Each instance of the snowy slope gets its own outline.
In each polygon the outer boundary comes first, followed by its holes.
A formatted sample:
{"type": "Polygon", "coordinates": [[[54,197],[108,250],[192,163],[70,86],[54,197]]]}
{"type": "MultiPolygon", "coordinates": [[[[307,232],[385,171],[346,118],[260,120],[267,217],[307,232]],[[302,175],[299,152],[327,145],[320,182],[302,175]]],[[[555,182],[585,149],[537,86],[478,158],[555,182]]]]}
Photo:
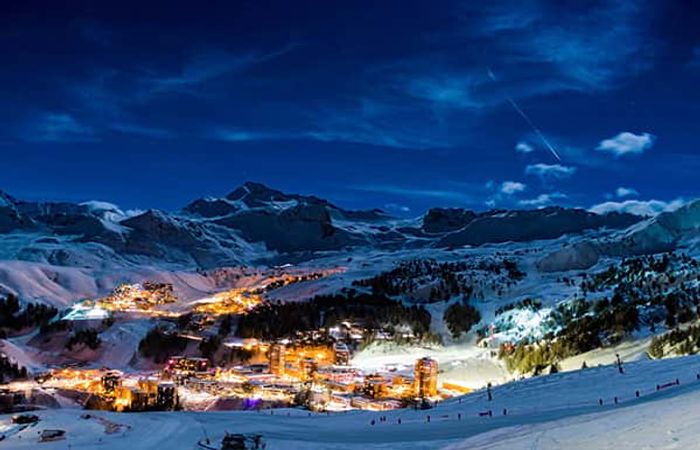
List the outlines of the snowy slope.
{"type": "Polygon", "coordinates": [[[105,202],[89,202],[81,203],[20,201],[2,193],[0,208],[0,243],[11,242],[10,250],[4,249],[0,252],[5,258],[27,260],[65,266],[92,268],[118,264],[177,264],[181,268],[210,268],[227,265],[291,258],[310,260],[320,251],[344,251],[361,247],[392,249],[438,246],[445,247],[556,238],[566,234],[579,234],[587,230],[620,229],[640,221],[638,216],[614,213],[600,215],[582,210],[553,207],[537,210],[475,212],[463,210],[431,210],[424,217],[411,220],[397,220],[379,210],[357,211],[346,210],[314,196],[284,193],[258,183],[247,182],[223,198],[201,198],[174,212],[153,210],[124,212],[115,205],[105,202]],[[17,235],[27,237],[24,242],[17,235]]]}
{"type": "Polygon", "coordinates": [[[618,255],[631,255],[655,253],[672,250],[680,246],[693,248],[697,248],[700,235],[700,199],[688,203],[675,211],[662,213],[657,216],[634,225],[617,236],[610,242],[606,242],[603,246],[604,251],[618,255]]]}
{"type": "MultiPolygon", "coordinates": [[[[214,440],[225,432],[262,433],[269,449],[454,449],[492,448],[507,449],[533,448],[696,448],[700,432],[695,425],[700,418],[700,381],[696,378],[700,368],[700,356],[658,361],[646,361],[627,364],[621,376],[614,367],[608,366],[514,382],[494,389],[494,400],[488,403],[482,391],[445,402],[428,411],[398,410],[382,413],[388,418],[386,422],[369,423],[380,413],[363,412],[312,414],[299,410],[277,410],[273,412],[163,413],[122,414],[95,412],[97,416],[131,427],[108,435],[99,421],[78,418],[83,411],[66,409],[39,412],[42,420],[37,427],[24,430],[6,441],[7,448],[28,449],[37,446],[37,431],[47,428],[67,429],[67,440],[42,444],[42,448],[60,448],[149,449],[153,448],[192,449],[205,432],[214,440]],[[657,390],[656,384],[674,383],[677,378],[680,384],[657,390]],[[493,411],[492,417],[478,415],[489,410],[493,411]]],[[[2,421],[5,425],[10,417],[2,415],[2,421]]]]}

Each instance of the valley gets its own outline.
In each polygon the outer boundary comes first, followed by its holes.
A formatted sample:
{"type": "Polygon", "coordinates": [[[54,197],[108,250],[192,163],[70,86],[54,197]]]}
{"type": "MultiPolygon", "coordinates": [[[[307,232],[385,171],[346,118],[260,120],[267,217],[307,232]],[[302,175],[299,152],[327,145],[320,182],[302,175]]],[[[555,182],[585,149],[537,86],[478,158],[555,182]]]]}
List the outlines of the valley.
{"type": "MultiPolygon", "coordinates": [[[[420,219],[395,219],[380,211],[345,211],[321,199],[281,193],[257,184],[247,184],[221,199],[199,199],[175,214],[151,211],[127,218],[119,210],[60,204],[31,205],[12,199],[1,213],[12,218],[0,237],[7,244],[0,266],[3,392],[5,412],[39,409],[42,419],[69,429],[69,442],[85,442],[85,422],[75,421],[77,410],[93,410],[110,423],[129,423],[108,438],[143,439],[139,424],[112,414],[131,411],[149,421],[172,415],[183,421],[194,446],[198,438],[191,427],[202,420],[190,414],[233,414],[242,419],[234,432],[260,433],[269,442],[281,441],[291,449],[301,435],[280,433],[294,421],[326,420],[380,434],[374,444],[394,442],[399,437],[381,430],[400,419],[411,434],[432,414],[444,448],[460,448],[487,431],[510,427],[518,417],[534,427],[547,427],[557,409],[572,417],[597,413],[596,404],[553,403],[543,408],[528,406],[528,386],[544,389],[543,383],[647,366],[656,375],[638,382],[667,384],[666,366],[690,378],[675,361],[700,350],[697,329],[700,322],[699,201],[691,202],[676,211],[649,218],[616,213],[605,215],[561,208],[477,213],[434,209],[420,219]],[[248,414],[263,415],[266,425],[246,425],[248,414]],[[497,398],[507,392],[508,403],[483,403],[484,396],[497,398]],[[493,425],[476,426],[486,410],[493,425]],[[452,428],[450,421],[464,419],[468,428],[452,428]]],[[[439,444],[426,436],[425,449],[439,444]]],[[[22,431],[5,433],[13,442],[22,431]]],[[[581,385],[581,396],[595,395],[581,385]]],[[[207,416],[207,424],[217,424],[216,416],[207,416]]],[[[355,448],[335,442],[331,448],[355,448]]]]}

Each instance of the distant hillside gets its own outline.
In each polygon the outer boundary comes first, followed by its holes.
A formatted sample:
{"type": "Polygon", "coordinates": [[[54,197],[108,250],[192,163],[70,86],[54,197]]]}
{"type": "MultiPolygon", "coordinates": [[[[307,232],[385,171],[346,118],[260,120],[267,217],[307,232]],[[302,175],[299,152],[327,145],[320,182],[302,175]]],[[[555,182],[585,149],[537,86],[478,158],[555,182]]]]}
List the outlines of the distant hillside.
{"type": "MultiPolygon", "coordinates": [[[[623,254],[661,251],[687,241],[697,234],[698,202],[648,220],[628,213],[596,214],[585,210],[554,207],[532,210],[497,210],[480,213],[457,208],[433,208],[420,219],[397,219],[377,209],[362,211],[346,210],[318,197],[284,193],[259,183],[248,182],[219,198],[198,198],[176,212],[153,210],[137,213],[126,213],[110,203],[27,202],[0,192],[0,240],[3,244],[0,259],[33,261],[55,265],[93,268],[114,266],[174,264],[181,268],[206,268],[263,261],[312,259],[315,252],[344,251],[361,247],[389,250],[426,247],[449,248],[507,242],[523,242],[556,238],[596,230],[627,230],[602,246],[594,242],[595,252],[588,251],[583,259],[576,253],[568,256],[576,267],[592,263],[594,252],[623,254]]],[[[556,270],[559,264],[550,264],[547,270],[556,270]]]]}

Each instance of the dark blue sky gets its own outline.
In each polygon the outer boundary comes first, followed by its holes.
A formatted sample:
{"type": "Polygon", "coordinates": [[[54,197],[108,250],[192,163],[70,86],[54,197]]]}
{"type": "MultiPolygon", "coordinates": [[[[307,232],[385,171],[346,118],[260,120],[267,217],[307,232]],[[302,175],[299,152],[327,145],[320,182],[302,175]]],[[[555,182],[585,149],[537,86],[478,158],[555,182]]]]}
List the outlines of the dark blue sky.
{"type": "Polygon", "coordinates": [[[537,207],[552,203],[588,207],[605,202],[623,203],[624,208],[658,208],[698,195],[700,99],[700,10],[692,1],[561,1],[557,2],[493,1],[252,1],[210,2],[2,2],[0,9],[0,160],[4,168],[0,188],[22,199],[108,200],[127,208],[175,209],[202,195],[223,195],[246,180],[260,181],[289,192],[312,193],[349,208],[381,207],[395,213],[418,214],[428,206],[499,207],[537,207]],[[522,110],[552,145],[561,160],[556,158],[518,110],[522,110]]]}

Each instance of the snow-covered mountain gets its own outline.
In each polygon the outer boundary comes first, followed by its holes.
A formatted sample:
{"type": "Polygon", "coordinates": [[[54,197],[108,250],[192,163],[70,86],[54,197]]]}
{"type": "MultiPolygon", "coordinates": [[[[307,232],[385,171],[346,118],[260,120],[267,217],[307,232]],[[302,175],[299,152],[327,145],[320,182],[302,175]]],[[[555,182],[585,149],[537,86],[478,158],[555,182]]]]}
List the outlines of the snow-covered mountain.
{"type": "MultiPolygon", "coordinates": [[[[430,246],[446,247],[557,238],[565,234],[579,233],[594,229],[622,229],[641,221],[638,216],[622,213],[596,214],[582,210],[553,207],[536,210],[475,212],[462,209],[431,209],[420,220],[398,220],[379,210],[349,211],[318,197],[284,193],[258,183],[248,182],[221,198],[201,198],[193,201],[179,211],[169,212],[154,210],[126,214],[114,205],[102,202],[73,203],[63,202],[26,202],[0,192],[0,238],[7,243],[2,258],[36,261],[58,265],[92,267],[105,261],[122,264],[177,264],[182,267],[211,267],[265,260],[287,255],[308,259],[316,251],[334,251],[362,247],[391,248],[430,246]]],[[[663,227],[672,227],[663,216],[655,220],[663,227]]]]}
{"type": "Polygon", "coordinates": [[[603,244],[603,249],[608,253],[622,255],[634,255],[655,253],[672,250],[680,245],[691,246],[696,246],[700,239],[700,199],[697,199],[674,211],[662,213],[652,218],[645,220],[617,235],[610,241],[603,244]]]}
{"type": "Polygon", "coordinates": [[[689,202],[675,211],[665,212],[653,217],[642,220],[618,231],[605,236],[588,237],[584,240],[575,241],[563,246],[540,260],[537,267],[542,271],[552,272],[576,269],[587,269],[596,264],[601,256],[618,257],[624,257],[655,254],[682,248],[693,251],[700,248],[700,199],[689,202]]]}
{"type": "Polygon", "coordinates": [[[471,216],[465,214],[466,224],[456,231],[449,233],[439,240],[439,245],[447,246],[480,245],[487,243],[496,243],[512,241],[516,242],[558,238],[565,234],[580,233],[586,230],[603,228],[616,229],[626,228],[640,220],[638,216],[615,212],[602,215],[589,212],[582,209],[569,209],[558,207],[549,207],[540,209],[532,210],[501,211],[497,210],[471,216]]]}
{"type": "MultiPolygon", "coordinates": [[[[251,269],[275,271],[331,269],[328,276],[269,290],[264,296],[273,302],[296,302],[349,289],[391,289],[406,304],[423,307],[431,313],[430,330],[444,339],[442,345],[380,343],[364,348],[353,356],[353,365],[368,373],[380,370],[409,370],[417,357],[430,356],[440,363],[440,378],[478,390],[473,395],[447,401],[430,411],[399,410],[385,413],[390,422],[370,425],[377,413],[313,415],[297,410],[276,411],[263,423],[257,413],[206,413],[207,431],[218,436],[235,420],[237,432],[262,432],[271,444],[284,448],[391,448],[409,445],[415,448],[473,448],[493,444],[494,448],[543,447],[539,433],[555,434],[560,442],[551,447],[595,447],[585,423],[592,420],[599,424],[618,411],[631,426],[639,423],[632,412],[653,414],[655,406],[670,410],[677,392],[686,413],[697,399],[698,357],[650,362],[646,351],[654,333],[669,333],[664,321],[647,323],[656,306],[635,304],[644,320],[620,342],[599,343],[563,357],[559,365],[565,373],[508,383],[528,371],[510,373],[507,362],[495,356],[499,344],[532,338],[538,340],[565,322],[552,322],[580,300],[584,282],[591,283],[610,266],[620,267],[619,280],[630,283],[646,279],[647,269],[624,264],[621,257],[698,246],[700,200],[651,219],[616,213],[601,215],[582,210],[552,207],[536,210],[476,212],[462,209],[431,209],[425,216],[409,220],[393,218],[378,210],[348,211],[313,196],[286,194],[255,183],[247,183],[224,197],[197,199],[178,211],[125,212],[113,205],[96,201],[81,204],[25,202],[0,194],[0,293],[16,292],[23,301],[43,302],[63,308],[82,298],[103,296],[120,283],[147,280],[172,284],[182,309],[227,288],[243,268],[197,269],[264,261],[277,267],[251,269]],[[466,296],[469,287],[470,304],[480,312],[478,323],[462,335],[452,336],[444,313],[466,296]],[[494,400],[489,402],[479,390],[487,381],[494,383],[494,400]],[[308,439],[303,427],[319,427],[333,431],[308,439]],[[618,352],[626,363],[624,376],[610,366],[618,352]],[[295,257],[301,262],[292,268],[277,266],[279,259],[295,257]],[[578,434],[567,436],[555,430],[582,425],[578,434]],[[491,342],[479,337],[482,330],[489,330],[491,342]],[[655,384],[672,386],[658,393],[655,384]],[[377,277],[378,283],[355,283],[377,277]],[[481,415],[491,409],[494,417],[481,415]]],[[[103,415],[133,428],[116,440],[87,428],[90,422],[71,409],[40,412],[44,424],[68,430],[69,442],[88,447],[98,440],[106,449],[130,443],[134,448],[197,442],[201,428],[193,413],[151,413],[138,416],[103,415]],[[156,426],[168,425],[182,431],[180,435],[159,435],[151,441],[143,422],[156,426]]],[[[101,334],[103,348],[86,360],[90,366],[142,370],[136,348],[154,322],[141,318],[120,320],[101,334]]],[[[5,354],[38,372],[67,356],[29,337],[3,339],[5,354]]],[[[689,261],[680,256],[666,265],[685,277],[679,285],[697,286],[689,261]]],[[[613,285],[586,288],[591,305],[606,304],[613,285]]],[[[10,439],[13,444],[32,447],[27,433],[10,439]]],[[[240,286],[259,283],[261,275],[252,273],[240,286]]],[[[660,267],[654,276],[665,280],[669,272],[660,267]]],[[[691,442],[697,435],[688,433],[682,442],[691,442]]],[[[614,319],[620,311],[602,310],[614,319]]]]}

